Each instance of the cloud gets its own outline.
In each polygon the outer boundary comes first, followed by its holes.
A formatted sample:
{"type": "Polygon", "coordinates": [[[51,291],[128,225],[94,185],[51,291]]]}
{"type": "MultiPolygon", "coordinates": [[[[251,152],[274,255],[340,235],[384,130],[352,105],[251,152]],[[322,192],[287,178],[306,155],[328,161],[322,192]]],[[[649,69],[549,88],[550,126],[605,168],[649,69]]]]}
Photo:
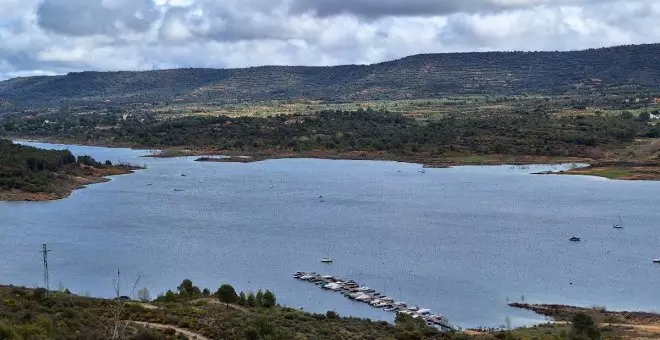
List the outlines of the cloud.
{"type": "MultiPolygon", "coordinates": [[[[574,6],[584,6],[615,1],[617,0],[404,0],[330,0],[318,1],[300,0],[292,0],[292,10],[300,12],[311,12],[319,16],[332,16],[342,14],[349,14],[367,17],[400,16],[426,16],[447,15],[462,13],[493,13],[538,7],[574,6]]],[[[639,0],[631,0],[628,2],[635,2],[639,0]]]]}
{"type": "Polygon", "coordinates": [[[398,0],[58,0],[0,0],[0,79],[21,75],[62,73],[85,70],[140,70],[181,67],[237,67],[272,64],[317,65],[373,63],[419,53],[506,50],[566,50],[625,44],[660,42],[660,3],[656,0],[398,0]]]}
{"type": "Polygon", "coordinates": [[[60,34],[79,36],[116,33],[126,30],[141,32],[147,31],[159,16],[156,6],[151,0],[45,0],[37,8],[38,23],[41,28],[60,34]]]}

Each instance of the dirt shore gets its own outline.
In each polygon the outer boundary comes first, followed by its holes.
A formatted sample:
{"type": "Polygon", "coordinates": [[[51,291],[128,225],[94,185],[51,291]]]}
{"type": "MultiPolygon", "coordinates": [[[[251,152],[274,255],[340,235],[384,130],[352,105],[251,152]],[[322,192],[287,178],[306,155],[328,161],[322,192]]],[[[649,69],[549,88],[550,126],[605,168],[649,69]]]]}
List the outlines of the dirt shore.
{"type": "Polygon", "coordinates": [[[71,195],[74,190],[86,188],[88,185],[106,182],[110,181],[109,176],[128,174],[133,173],[137,168],[118,167],[106,168],[97,168],[87,167],[85,176],[76,176],[65,174],[58,174],[57,185],[57,190],[48,193],[42,192],[35,193],[18,190],[4,191],[0,191],[0,201],[49,201],[67,198],[71,195]]]}
{"type": "Polygon", "coordinates": [[[660,180],[660,163],[654,162],[639,162],[617,161],[601,162],[595,163],[587,167],[571,169],[566,171],[553,172],[551,171],[538,174],[582,175],[594,176],[617,180],[649,180],[656,181],[660,180]]]}
{"type": "Polygon", "coordinates": [[[231,150],[197,149],[175,149],[165,149],[148,157],[165,158],[198,156],[197,161],[206,162],[255,162],[273,159],[298,158],[312,158],[342,160],[365,160],[394,161],[421,164],[425,167],[432,168],[441,168],[464,165],[521,165],[544,164],[589,163],[591,159],[572,157],[519,156],[503,155],[470,155],[436,156],[425,154],[394,154],[381,151],[351,151],[339,152],[332,150],[291,151],[285,150],[266,150],[247,152],[231,150]],[[211,156],[226,156],[221,158],[211,156]]]}
{"type": "Polygon", "coordinates": [[[529,310],[541,315],[550,317],[557,321],[570,321],[573,316],[580,312],[590,315],[596,323],[607,324],[644,325],[660,326],[660,314],[647,312],[613,311],[609,311],[602,307],[597,307],[587,308],[562,305],[544,304],[535,304],[513,303],[510,306],[521,309],[529,310]]]}

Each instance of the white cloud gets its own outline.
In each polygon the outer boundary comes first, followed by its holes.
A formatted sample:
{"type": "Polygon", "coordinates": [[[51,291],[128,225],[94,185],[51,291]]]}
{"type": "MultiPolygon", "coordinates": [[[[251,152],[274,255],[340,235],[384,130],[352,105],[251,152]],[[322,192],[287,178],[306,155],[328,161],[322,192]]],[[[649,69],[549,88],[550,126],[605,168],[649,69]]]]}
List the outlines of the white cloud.
{"type": "Polygon", "coordinates": [[[467,1],[437,0],[110,0],[0,0],[0,79],[19,75],[59,73],[84,70],[131,70],[182,67],[236,67],[271,64],[320,65],[354,63],[372,63],[418,53],[501,50],[566,50],[625,44],[660,42],[660,0],[471,0],[467,1]]]}

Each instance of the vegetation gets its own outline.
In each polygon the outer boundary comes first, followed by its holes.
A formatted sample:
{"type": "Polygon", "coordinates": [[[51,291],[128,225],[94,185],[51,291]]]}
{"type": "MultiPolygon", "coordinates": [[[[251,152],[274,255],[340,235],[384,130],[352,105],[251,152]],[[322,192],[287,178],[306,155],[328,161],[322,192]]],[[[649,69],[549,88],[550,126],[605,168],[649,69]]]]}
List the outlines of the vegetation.
{"type": "MultiPolygon", "coordinates": [[[[31,289],[0,285],[0,339],[16,340],[39,339],[110,339],[116,326],[119,331],[119,339],[187,339],[182,330],[212,339],[374,339],[409,340],[416,339],[495,340],[500,339],[523,340],[529,339],[548,340],[643,339],[657,338],[660,315],[647,313],[610,312],[602,308],[580,308],[574,307],[513,304],[517,307],[531,309],[565,322],[515,329],[459,332],[448,334],[440,333],[420,320],[404,314],[398,314],[393,325],[386,322],[376,322],[364,319],[342,317],[332,310],[324,314],[311,314],[269,303],[270,290],[263,293],[263,305],[256,305],[257,295],[250,293],[255,304],[234,305],[209,297],[189,280],[184,280],[176,293],[170,290],[153,302],[131,301],[127,298],[111,300],[82,297],[62,292],[47,292],[43,289],[31,289]],[[143,328],[148,324],[159,327],[151,329],[143,328]]],[[[226,284],[217,290],[231,297],[236,297],[233,286],[226,284]]],[[[250,299],[241,291],[238,301],[250,299]]]]}
{"type": "Polygon", "coordinates": [[[0,83],[0,113],[13,113],[30,114],[53,109],[72,112],[104,111],[110,113],[130,110],[135,112],[187,104],[210,106],[254,101],[291,100],[346,102],[373,100],[401,100],[435,98],[457,95],[496,95],[600,93],[627,93],[637,91],[656,91],[660,70],[656,59],[660,52],[660,44],[625,46],[569,52],[502,52],[431,54],[413,56],[394,61],[371,65],[352,65],[329,67],[289,67],[273,66],[236,69],[185,69],[139,72],[90,72],[72,73],[61,76],[42,76],[14,79],[0,83]]]}
{"type": "MultiPolygon", "coordinates": [[[[161,297],[152,304],[129,301],[119,301],[124,307],[120,319],[122,339],[171,339],[176,329],[184,329],[212,339],[422,339],[442,339],[447,337],[411,318],[398,320],[395,325],[363,319],[311,314],[275,305],[271,306],[240,307],[223,303],[215,303],[216,299],[188,295],[189,290],[183,294],[171,292],[176,297],[171,301],[164,301],[161,297]],[[157,331],[146,331],[137,322],[144,322],[169,326],[157,331]]],[[[82,297],[56,292],[46,295],[43,289],[36,290],[23,288],[0,286],[0,339],[109,339],[115,321],[114,314],[118,301],[82,297]]],[[[183,284],[179,287],[190,286],[183,284]]]]}
{"type": "Polygon", "coordinates": [[[13,135],[36,136],[86,143],[121,144],[159,148],[180,146],[251,153],[267,151],[276,153],[321,150],[338,153],[359,151],[370,152],[383,152],[393,155],[422,155],[440,157],[463,155],[529,155],[538,156],[603,158],[606,152],[629,145],[636,139],[656,134],[659,127],[624,114],[567,116],[550,114],[542,106],[528,112],[521,111],[477,114],[466,116],[450,114],[422,120],[416,119],[397,113],[370,110],[344,111],[324,111],[311,115],[299,115],[264,117],[206,117],[194,116],[163,120],[148,115],[142,118],[116,122],[109,115],[64,116],[55,124],[44,125],[32,119],[14,118],[5,122],[5,133],[13,135]],[[112,129],[98,129],[109,120],[115,122],[112,129]]]}
{"type": "Polygon", "coordinates": [[[4,197],[2,193],[19,192],[31,194],[42,194],[67,195],[73,188],[86,183],[81,183],[74,178],[87,178],[86,182],[98,181],[100,177],[107,175],[128,172],[132,167],[125,165],[115,166],[109,161],[101,163],[88,156],[75,157],[67,150],[45,150],[13,143],[7,140],[0,139],[0,199],[4,197]]]}

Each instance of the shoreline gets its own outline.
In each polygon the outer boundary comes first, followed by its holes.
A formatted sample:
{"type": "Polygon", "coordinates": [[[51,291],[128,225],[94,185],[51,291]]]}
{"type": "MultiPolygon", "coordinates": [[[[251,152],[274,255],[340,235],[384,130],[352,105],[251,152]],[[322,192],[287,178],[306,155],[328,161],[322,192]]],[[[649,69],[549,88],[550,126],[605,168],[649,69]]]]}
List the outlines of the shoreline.
{"type": "Polygon", "coordinates": [[[641,181],[660,181],[660,162],[650,162],[610,161],[608,162],[597,162],[585,167],[571,169],[564,171],[547,171],[535,173],[541,175],[574,175],[591,176],[614,180],[641,181]]]}
{"type": "Polygon", "coordinates": [[[531,311],[539,315],[549,317],[558,322],[569,322],[573,316],[578,313],[585,313],[593,317],[597,323],[610,323],[638,325],[651,324],[660,324],[660,314],[658,313],[639,311],[608,311],[604,306],[582,307],[553,304],[538,304],[516,303],[510,303],[509,306],[519,309],[531,311]]]}
{"type": "Polygon", "coordinates": [[[249,163],[277,159],[311,158],[335,160],[358,160],[389,161],[419,164],[426,168],[446,168],[457,166],[535,165],[540,164],[551,165],[581,163],[589,166],[562,171],[549,171],[534,173],[540,175],[576,175],[593,176],[615,180],[648,181],[660,181],[660,161],[643,161],[597,160],[581,157],[562,157],[519,155],[463,155],[437,156],[425,154],[411,154],[405,155],[388,153],[384,151],[350,151],[316,150],[296,151],[277,149],[268,149],[244,151],[236,150],[217,149],[208,147],[149,147],[127,143],[103,143],[71,141],[58,139],[21,137],[13,140],[25,142],[48,143],[65,145],[70,144],[96,147],[117,148],[128,148],[134,150],[150,151],[151,153],[141,157],[160,158],[199,157],[194,161],[205,162],[249,163]],[[224,156],[223,158],[212,156],[224,156]]]}
{"type": "Polygon", "coordinates": [[[277,149],[266,149],[245,151],[237,150],[218,149],[209,147],[187,147],[183,146],[169,147],[150,147],[128,143],[102,143],[34,137],[16,137],[11,139],[17,141],[26,142],[89,146],[93,147],[122,148],[137,150],[151,151],[152,153],[141,157],[159,158],[200,157],[195,161],[206,162],[236,162],[247,163],[278,159],[313,158],[335,160],[358,160],[391,161],[415,164],[419,164],[427,168],[446,168],[454,166],[465,166],[472,165],[479,166],[512,165],[559,164],[582,163],[592,164],[593,159],[581,157],[562,157],[519,155],[488,155],[460,154],[448,156],[435,156],[427,154],[411,154],[405,155],[388,153],[384,151],[349,151],[317,150],[296,151],[277,149]],[[212,156],[227,156],[227,160],[211,157],[212,156]]]}
{"type": "Polygon", "coordinates": [[[111,181],[111,176],[116,176],[120,175],[131,174],[140,169],[137,167],[123,167],[101,168],[94,168],[90,167],[86,170],[91,170],[93,174],[82,176],[76,176],[65,174],[60,174],[62,182],[62,186],[58,192],[47,193],[45,192],[29,192],[18,190],[0,191],[0,202],[42,202],[53,201],[68,198],[76,190],[85,189],[90,185],[109,182],[111,181]]]}
{"type": "Polygon", "coordinates": [[[486,166],[509,165],[528,165],[545,164],[550,165],[580,163],[590,163],[594,160],[585,158],[573,157],[520,156],[508,155],[477,155],[433,156],[423,154],[409,155],[400,155],[377,151],[352,151],[340,152],[325,150],[293,151],[283,150],[265,150],[250,152],[244,152],[232,150],[218,150],[204,149],[194,150],[173,148],[161,150],[162,152],[145,157],[162,158],[191,157],[199,157],[194,161],[203,162],[213,162],[248,163],[279,159],[309,158],[335,160],[355,160],[388,161],[419,164],[426,168],[447,168],[455,166],[486,166]]]}

